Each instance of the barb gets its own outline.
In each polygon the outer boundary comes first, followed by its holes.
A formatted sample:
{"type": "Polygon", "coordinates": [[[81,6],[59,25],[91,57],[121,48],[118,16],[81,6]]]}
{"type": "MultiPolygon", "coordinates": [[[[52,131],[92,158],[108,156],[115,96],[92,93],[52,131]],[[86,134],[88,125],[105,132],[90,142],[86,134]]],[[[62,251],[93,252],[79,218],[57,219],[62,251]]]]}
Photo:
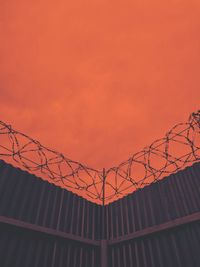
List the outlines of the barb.
{"type": "Polygon", "coordinates": [[[76,161],[67,158],[63,154],[44,146],[39,142],[24,134],[15,130],[9,125],[0,120],[0,157],[7,160],[22,168],[62,187],[66,188],[79,195],[99,204],[107,204],[134,191],[152,183],[193,163],[200,160],[200,110],[195,113],[192,113],[186,123],[181,123],[174,126],[164,137],[153,142],[150,146],[146,147],[141,151],[132,155],[129,159],[121,163],[117,167],[113,167],[105,171],[100,171],[89,167],[76,161]]]}
{"type": "Polygon", "coordinates": [[[111,202],[120,198],[134,191],[159,180],[165,176],[174,173],[195,162],[200,160],[200,110],[195,113],[192,113],[186,123],[180,123],[176,125],[162,138],[154,141],[150,146],[146,147],[141,151],[132,155],[129,159],[121,163],[117,166],[109,169],[106,174],[106,203],[111,202]]]}
{"type": "Polygon", "coordinates": [[[100,171],[94,169],[80,163],[67,158],[63,154],[44,146],[39,142],[24,134],[15,130],[9,125],[0,120],[0,157],[3,158],[12,159],[12,163],[30,172],[38,175],[60,186],[68,189],[79,195],[86,196],[94,201],[102,203],[102,188],[101,186],[103,179],[100,171]]]}

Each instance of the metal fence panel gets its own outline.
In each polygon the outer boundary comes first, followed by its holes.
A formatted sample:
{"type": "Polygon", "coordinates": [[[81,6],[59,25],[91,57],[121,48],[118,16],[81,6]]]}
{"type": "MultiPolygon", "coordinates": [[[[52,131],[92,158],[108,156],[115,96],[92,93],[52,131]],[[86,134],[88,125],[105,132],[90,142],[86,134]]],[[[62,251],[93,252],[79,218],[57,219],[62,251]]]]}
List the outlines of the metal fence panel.
{"type": "Polygon", "coordinates": [[[95,247],[83,245],[79,243],[70,241],[71,242],[57,238],[53,238],[43,234],[25,230],[26,229],[21,229],[11,226],[0,224],[0,266],[3,267],[60,267],[79,267],[100,266],[99,250],[95,247]]]}
{"type": "Polygon", "coordinates": [[[184,170],[178,172],[169,176],[158,182],[150,185],[127,196],[117,201],[110,204],[105,207],[106,210],[107,230],[105,234],[107,239],[111,239],[126,235],[154,225],[157,225],[200,211],[200,164],[196,163],[192,167],[188,167],[184,170]]]}
{"type": "Polygon", "coordinates": [[[110,247],[109,252],[109,267],[132,267],[130,266],[139,267],[199,267],[200,259],[200,222],[189,225],[180,227],[179,228],[157,234],[152,235],[144,238],[138,239],[132,241],[126,242],[122,244],[110,247]]]}
{"type": "Polygon", "coordinates": [[[95,240],[100,239],[101,229],[101,214],[102,210],[101,206],[90,202],[66,190],[42,180],[34,175],[28,173],[3,162],[4,161],[0,161],[0,215],[15,218],[19,220],[59,230],[68,233],[95,240]]]}
{"type": "Polygon", "coordinates": [[[8,218],[7,222],[0,219],[0,267],[37,267],[121,267],[199,267],[200,257],[200,163],[195,164],[154,184],[150,185],[106,206],[100,206],[90,202],[66,190],[44,181],[33,175],[0,161],[0,218],[8,218]],[[106,266],[106,260],[101,261],[101,247],[102,243],[104,255],[108,255],[108,265],[106,266]],[[157,230],[149,233],[148,228],[156,226],[157,230]],[[175,226],[167,226],[176,219],[175,226]],[[143,230],[147,232],[137,236],[143,230]],[[106,251],[108,244],[108,254],[106,251]]]}

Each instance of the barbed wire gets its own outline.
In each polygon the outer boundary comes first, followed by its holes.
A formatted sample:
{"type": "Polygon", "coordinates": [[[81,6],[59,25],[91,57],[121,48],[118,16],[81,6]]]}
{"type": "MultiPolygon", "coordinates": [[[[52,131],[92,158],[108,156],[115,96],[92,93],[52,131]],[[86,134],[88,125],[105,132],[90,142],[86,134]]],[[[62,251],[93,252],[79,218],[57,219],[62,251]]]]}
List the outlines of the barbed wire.
{"type": "Polygon", "coordinates": [[[111,202],[127,194],[157,181],[166,176],[176,172],[191,164],[200,160],[200,109],[196,112],[191,114],[187,122],[177,124],[168,131],[163,138],[156,140],[139,152],[134,154],[127,160],[121,163],[116,167],[110,168],[106,173],[106,183],[105,187],[107,192],[105,199],[106,202],[111,202]]]}
{"type": "Polygon", "coordinates": [[[155,141],[149,146],[139,152],[134,154],[127,160],[121,163],[117,166],[111,168],[106,171],[100,171],[70,159],[58,152],[42,145],[41,143],[22,133],[13,129],[10,125],[0,120],[0,158],[12,159],[14,164],[51,182],[99,204],[103,203],[107,204],[132,192],[157,181],[165,176],[178,171],[188,165],[200,160],[200,110],[191,114],[186,123],[180,123],[176,125],[162,138],[155,141]]]}
{"type": "Polygon", "coordinates": [[[12,160],[15,164],[32,173],[41,176],[49,181],[68,189],[79,195],[87,196],[90,199],[101,202],[102,196],[102,177],[101,172],[76,161],[69,159],[61,153],[46,147],[36,140],[33,139],[27,135],[15,130],[9,125],[2,121],[0,121],[0,158],[12,158],[12,160]]]}

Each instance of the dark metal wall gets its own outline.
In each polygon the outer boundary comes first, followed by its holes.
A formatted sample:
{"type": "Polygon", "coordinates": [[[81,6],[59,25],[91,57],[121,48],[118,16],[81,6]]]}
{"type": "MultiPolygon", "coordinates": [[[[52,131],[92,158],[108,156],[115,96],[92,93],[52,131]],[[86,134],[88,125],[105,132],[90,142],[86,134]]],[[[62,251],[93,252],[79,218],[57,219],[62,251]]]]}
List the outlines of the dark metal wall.
{"type": "MultiPolygon", "coordinates": [[[[70,192],[40,179],[33,175],[0,161],[0,216],[7,218],[14,218],[16,221],[29,223],[30,225],[41,226],[48,229],[53,229],[57,231],[71,234],[72,236],[95,240],[99,240],[101,235],[101,206],[96,205],[70,192]]],[[[0,266],[3,267],[59,267],[82,267],[99,266],[100,262],[100,251],[98,247],[64,238],[55,237],[44,233],[20,228],[16,226],[6,224],[1,222],[0,227],[0,266]]]]}
{"type": "Polygon", "coordinates": [[[100,266],[99,250],[95,247],[83,245],[77,242],[70,241],[70,242],[57,238],[53,238],[46,235],[41,234],[26,230],[8,226],[9,225],[0,224],[0,266],[3,267],[68,267],[79,267],[100,266]]]}
{"type": "Polygon", "coordinates": [[[200,211],[200,164],[198,162],[192,166],[169,176],[158,182],[150,185],[111,204],[105,207],[106,219],[106,228],[104,232],[104,238],[111,239],[129,234],[154,225],[158,225],[196,212],[200,211]]]}
{"type": "Polygon", "coordinates": [[[33,175],[0,161],[0,267],[47,267],[127,267],[199,267],[200,255],[200,163],[195,164],[191,167],[170,176],[161,181],[144,188],[104,207],[92,203],[72,193],[48,183],[33,175]],[[105,261],[100,262],[102,245],[103,244],[104,255],[108,255],[108,266],[105,261]],[[106,242],[108,243],[108,254],[106,250],[106,242]],[[102,239],[107,241],[100,242],[102,239]],[[152,232],[151,227],[154,227],[152,232]]]}
{"type": "MultiPolygon", "coordinates": [[[[180,222],[186,215],[197,214],[200,210],[200,164],[198,163],[166,178],[161,181],[151,185],[111,204],[105,207],[106,219],[106,228],[104,232],[104,237],[110,240],[121,239],[132,234],[149,228],[149,227],[162,225],[173,221],[179,218],[180,222]]],[[[137,267],[200,267],[200,221],[189,224],[185,224],[168,230],[146,235],[140,238],[136,238],[119,243],[111,242],[109,249],[109,267],[128,267],[132,266],[137,267]]]]}
{"type": "Polygon", "coordinates": [[[98,240],[101,236],[101,214],[102,210],[101,206],[92,203],[66,190],[42,180],[34,175],[28,173],[3,162],[4,161],[0,161],[0,215],[13,218],[34,224],[39,225],[69,233],[86,238],[89,238],[93,240],[98,240]]]}
{"type": "Polygon", "coordinates": [[[200,267],[200,222],[192,224],[187,225],[157,234],[152,235],[147,237],[126,242],[122,244],[110,247],[108,255],[109,255],[109,267],[176,267],[200,267]]]}

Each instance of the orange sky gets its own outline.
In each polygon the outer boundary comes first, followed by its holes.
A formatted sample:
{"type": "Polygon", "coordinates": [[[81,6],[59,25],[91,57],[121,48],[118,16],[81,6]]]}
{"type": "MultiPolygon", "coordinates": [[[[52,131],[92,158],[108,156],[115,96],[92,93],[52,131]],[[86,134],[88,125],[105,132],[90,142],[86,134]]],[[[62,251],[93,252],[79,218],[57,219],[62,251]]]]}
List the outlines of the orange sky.
{"type": "Polygon", "coordinates": [[[88,165],[99,169],[110,167],[117,164],[150,143],[155,139],[162,137],[169,128],[179,122],[187,120],[189,113],[200,108],[200,76],[199,72],[200,60],[200,0],[172,0],[164,1],[156,0],[118,1],[92,0],[58,1],[46,0],[1,0],[0,8],[0,119],[13,125],[14,128],[31,136],[47,146],[62,152],[69,158],[80,161],[88,165]]]}

